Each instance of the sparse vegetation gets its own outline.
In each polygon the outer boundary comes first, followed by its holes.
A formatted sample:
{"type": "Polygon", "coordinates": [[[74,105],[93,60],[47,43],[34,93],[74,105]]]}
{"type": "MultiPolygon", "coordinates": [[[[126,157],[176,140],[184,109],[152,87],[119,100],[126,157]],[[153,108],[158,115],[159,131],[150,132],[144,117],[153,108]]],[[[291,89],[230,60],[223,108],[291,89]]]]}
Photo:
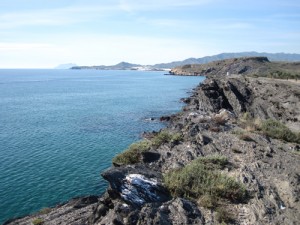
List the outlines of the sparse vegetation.
{"type": "Polygon", "coordinates": [[[289,142],[293,142],[300,143],[300,133],[298,133],[298,134],[291,131],[290,129],[280,122],[272,119],[268,119],[268,120],[262,122],[261,129],[263,133],[272,138],[281,139],[289,142]]]}
{"type": "Polygon", "coordinates": [[[281,79],[293,79],[297,80],[300,79],[300,74],[296,73],[289,72],[285,71],[276,70],[276,71],[271,72],[266,76],[270,78],[281,79]]]}
{"type": "Polygon", "coordinates": [[[233,214],[228,211],[225,207],[218,207],[216,211],[216,219],[219,223],[223,225],[223,224],[234,223],[235,220],[233,214]]]}
{"type": "Polygon", "coordinates": [[[40,225],[44,224],[44,223],[43,219],[39,218],[35,218],[32,222],[33,225],[40,225]]]}
{"type": "MultiPolygon", "coordinates": [[[[300,143],[300,133],[296,133],[290,130],[289,128],[279,121],[272,119],[268,119],[263,121],[257,118],[253,118],[249,113],[244,113],[239,120],[239,124],[245,131],[250,132],[259,132],[264,134],[272,138],[279,139],[290,142],[300,143]]],[[[253,140],[250,136],[250,135],[244,132],[236,132],[240,139],[247,141],[253,141],[253,140]]]]}
{"type": "Polygon", "coordinates": [[[223,174],[219,171],[228,165],[228,161],[225,157],[217,156],[211,156],[209,157],[205,157],[199,158],[193,161],[188,165],[181,169],[169,172],[170,173],[165,174],[164,179],[165,184],[172,195],[176,196],[185,197],[197,200],[200,204],[204,204],[205,207],[212,208],[216,208],[218,204],[221,200],[225,200],[233,202],[240,202],[245,200],[247,193],[245,187],[241,184],[235,181],[234,179],[223,174]]]}
{"type": "Polygon", "coordinates": [[[137,142],[130,145],[128,149],[114,157],[112,161],[114,164],[121,165],[134,164],[139,162],[141,158],[142,154],[142,152],[149,150],[151,146],[151,142],[146,140],[142,140],[144,141],[137,142]]]}
{"type": "Polygon", "coordinates": [[[114,165],[124,165],[133,164],[137,163],[141,161],[142,153],[146,151],[150,150],[151,147],[157,148],[161,145],[165,143],[170,143],[177,144],[181,141],[183,140],[183,136],[179,133],[171,133],[166,131],[162,131],[158,133],[150,140],[152,141],[146,140],[134,143],[126,150],[114,157],[112,161],[114,165]]]}
{"type": "Polygon", "coordinates": [[[157,147],[156,148],[165,143],[173,143],[177,144],[181,141],[183,140],[183,136],[181,134],[177,133],[172,133],[165,131],[161,131],[151,140],[152,144],[153,147],[157,147]]]}

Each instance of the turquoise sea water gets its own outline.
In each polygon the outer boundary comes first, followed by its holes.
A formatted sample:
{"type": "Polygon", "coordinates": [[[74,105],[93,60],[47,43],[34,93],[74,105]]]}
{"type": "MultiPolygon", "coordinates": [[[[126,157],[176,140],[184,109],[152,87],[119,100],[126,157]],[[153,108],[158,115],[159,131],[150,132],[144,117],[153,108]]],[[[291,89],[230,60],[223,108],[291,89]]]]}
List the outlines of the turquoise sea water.
{"type": "Polygon", "coordinates": [[[159,130],[164,125],[156,121],[147,121],[146,118],[168,115],[181,109],[182,105],[179,100],[183,97],[203,79],[203,77],[186,77],[164,76],[162,72],[117,71],[75,70],[0,70],[0,224],[9,218],[23,215],[34,212],[44,207],[52,206],[77,196],[95,194],[100,195],[105,189],[108,184],[100,177],[100,172],[109,167],[113,156],[122,151],[132,142],[138,140],[143,131],[159,130]]]}

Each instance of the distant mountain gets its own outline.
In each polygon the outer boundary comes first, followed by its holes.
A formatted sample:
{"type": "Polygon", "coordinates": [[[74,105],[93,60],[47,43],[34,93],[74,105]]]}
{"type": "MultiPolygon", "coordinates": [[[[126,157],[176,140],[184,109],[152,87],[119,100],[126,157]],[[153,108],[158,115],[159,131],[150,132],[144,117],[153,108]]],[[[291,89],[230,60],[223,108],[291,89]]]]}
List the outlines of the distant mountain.
{"type": "Polygon", "coordinates": [[[132,70],[136,69],[140,67],[142,67],[142,65],[137,64],[133,64],[126,62],[121,62],[115,65],[109,66],[102,65],[98,66],[75,66],[70,69],[88,69],[105,70],[132,70]]]}
{"type": "Polygon", "coordinates": [[[71,63],[67,63],[69,64],[63,64],[59,65],[56,67],[54,68],[57,69],[69,69],[78,65],[71,63]]]}
{"type": "Polygon", "coordinates": [[[255,57],[259,56],[266,57],[271,61],[286,61],[293,62],[300,61],[300,54],[279,53],[268,53],[248,52],[241,52],[239,53],[223,53],[216,55],[203,57],[201,58],[189,58],[182,61],[174,61],[176,62],[157,64],[153,65],[153,67],[158,68],[172,68],[189,64],[202,64],[211,62],[219,60],[234,58],[247,57],[255,57]]]}
{"type": "Polygon", "coordinates": [[[215,61],[233,58],[248,57],[267,57],[271,61],[284,61],[293,62],[300,61],[300,54],[278,53],[269,53],[247,52],[241,52],[237,53],[223,53],[216,55],[199,58],[189,58],[182,61],[176,61],[168,63],[163,63],[152,65],[147,65],[133,64],[126,62],[122,62],[118,64],[110,66],[106,66],[102,65],[98,66],[74,66],[70,69],[87,69],[110,70],[164,70],[169,69],[180,66],[191,64],[203,64],[215,61]]]}

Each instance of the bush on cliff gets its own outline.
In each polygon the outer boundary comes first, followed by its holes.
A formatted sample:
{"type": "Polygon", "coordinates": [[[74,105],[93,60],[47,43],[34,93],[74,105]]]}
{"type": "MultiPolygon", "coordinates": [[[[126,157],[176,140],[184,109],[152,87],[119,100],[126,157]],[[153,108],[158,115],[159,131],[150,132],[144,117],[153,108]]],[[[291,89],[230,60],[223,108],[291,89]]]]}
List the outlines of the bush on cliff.
{"type": "Polygon", "coordinates": [[[164,175],[164,183],[173,196],[185,197],[197,200],[201,202],[206,202],[206,207],[213,208],[217,206],[219,201],[227,199],[232,202],[241,202],[246,199],[247,193],[245,187],[234,179],[223,174],[218,170],[223,168],[229,163],[225,157],[217,156],[212,156],[210,157],[204,157],[196,159],[182,169],[172,171],[164,175]]]}
{"type": "Polygon", "coordinates": [[[239,119],[239,125],[247,131],[250,132],[261,132],[266,135],[272,138],[279,139],[290,142],[300,143],[300,133],[296,133],[290,130],[289,128],[279,121],[273,119],[261,120],[257,118],[253,118],[249,113],[244,113],[239,119]]]}
{"type": "Polygon", "coordinates": [[[268,120],[262,122],[262,124],[261,128],[262,132],[272,138],[281,139],[289,142],[293,142],[300,143],[300,134],[297,134],[291,131],[290,129],[280,122],[272,119],[268,119],[268,120]]]}
{"type": "Polygon", "coordinates": [[[141,159],[142,155],[142,152],[147,151],[149,150],[151,146],[151,142],[146,140],[142,140],[144,141],[137,142],[130,145],[128,149],[114,157],[112,161],[114,163],[112,164],[121,165],[125,165],[138,163],[141,159]]]}
{"type": "Polygon", "coordinates": [[[177,133],[172,133],[165,131],[160,131],[156,136],[155,135],[151,141],[153,147],[157,148],[161,145],[167,143],[171,143],[178,144],[181,140],[182,142],[183,138],[181,134],[177,133]]]}
{"type": "Polygon", "coordinates": [[[32,222],[33,225],[40,225],[44,224],[44,223],[43,219],[39,218],[35,218],[32,222]]]}

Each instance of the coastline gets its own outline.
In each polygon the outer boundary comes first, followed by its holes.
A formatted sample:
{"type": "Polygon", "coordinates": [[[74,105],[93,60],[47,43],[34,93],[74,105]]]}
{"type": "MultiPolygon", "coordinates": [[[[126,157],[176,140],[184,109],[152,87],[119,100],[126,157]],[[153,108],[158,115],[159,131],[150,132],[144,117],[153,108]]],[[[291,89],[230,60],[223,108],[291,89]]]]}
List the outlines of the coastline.
{"type": "MultiPolygon", "coordinates": [[[[298,191],[296,176],[300,162],[298,144],[267,137],[261,133],[249,130],[245,130],[239,122],[246,112],[253,115],[258,115],[260,119],[275,118],[286,124],[293,118],[300,117],[296,112],[291,112],[299,107],[298,84],[287,84],[262,78],[227,77],[221,79],[207,78],[201,85],[196,87],[190,97],[185,99],[186,106],[177,114],[167,117],[168,125],[163,131],[182,134],[182,139],[176,142],[168,141],[150,149],[140,155],[140,161],[134,164],[126,165],[117,164],[101,174],[110,184],[107,190],[96,203],[84,205],[81,209],[91,206],[89,213],[86,217],[78,216],[81,220],[81,224],[127,224],[148,223],[173,224],[172,221],[176,221],[182,224],[217,224],[218,211],[207,208],[187,198],[176,196],[171,196],[165,188],[163,182],[163,175],[172,170],[184,168],[197,158],[211,156],[217,154],[227,157],[231,166],[222,171],[245,185],[250,197],[244,201],[236,203],[226,202],[222,203],[228,214],[234,214],[234,222],[240,224],[292,223],[300,219],[297,213],[299,207],[297,195],[298,191]],[[287,100],[295,108],[289,109],[280,107],[286,94],[290,95],[295,93],[295,98],[287,100]],[[274,93],[279,96],[274,99],[274,93]],[[280,106],[274,108],[275,103],[280,106]],[[124,192],[124,185],[128,187],[124,192]],[[272,211],[267,210],[272,206],[272,211]]],[[[52,224],[51,212],[40,216],[46,224],[52,224]]],[[[59,218],[61,222],[66,224],[66,218],[59,218]]],[[[27,224],[21,222],[13,221],[13,224],[27,224]]],[[[28,217],[27,222],[31,221],[36,217],[28,217]]],[[[150,141],[156,134],[149,134],[150,141]]],[[[74,212],[77,207],[72,206],[74,212]]]]}

